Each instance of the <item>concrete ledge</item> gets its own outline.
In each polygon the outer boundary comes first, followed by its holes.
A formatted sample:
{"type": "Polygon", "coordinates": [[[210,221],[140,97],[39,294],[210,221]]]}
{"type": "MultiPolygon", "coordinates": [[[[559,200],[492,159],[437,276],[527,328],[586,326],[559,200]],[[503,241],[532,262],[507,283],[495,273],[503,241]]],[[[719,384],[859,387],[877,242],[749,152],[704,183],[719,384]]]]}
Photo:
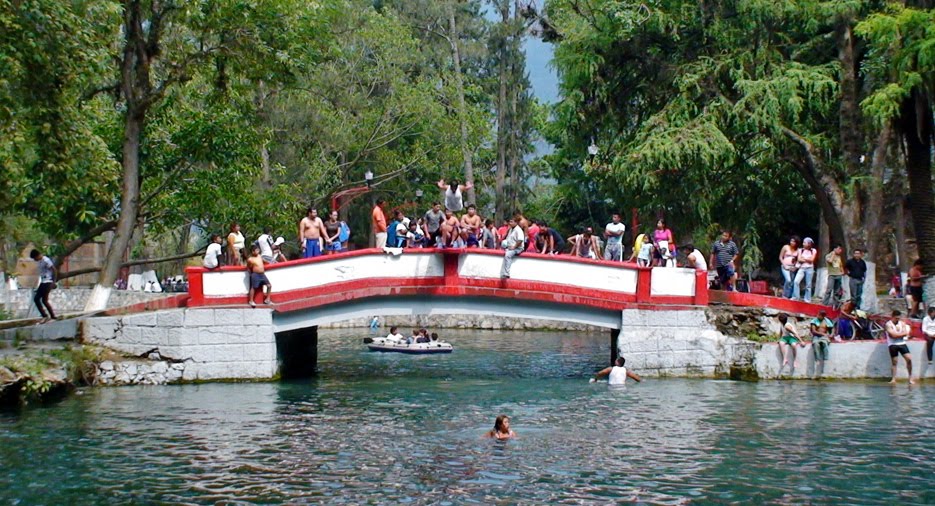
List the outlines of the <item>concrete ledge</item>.
{"type": "MultiPolygon", "coordinates": [[[[859,342],[832,343],[829,349],[829,360],[825,362],[821,377],[845,379],[876,378],[891,378],[891,362],[886,343],[877,341],[859,342]]],[[[790,378],[806,379],[816,376],[814,354],[810,343],[804,348],[796,346],[798,366],[790,375],[788,366],[780,377],[779,371],[782,361],[778,343],[769,343],[761,345],[755,356],[754,362],[759,378],[790,378]]],[[[925,353],[925,341],[910,341],[909,345],[913,364],[913,377],[935,378],[935,366],[928,365],[925,353]]],[[[907,378],[907,373],[903,357],[897,359],[897,378],[907,378]]]]}

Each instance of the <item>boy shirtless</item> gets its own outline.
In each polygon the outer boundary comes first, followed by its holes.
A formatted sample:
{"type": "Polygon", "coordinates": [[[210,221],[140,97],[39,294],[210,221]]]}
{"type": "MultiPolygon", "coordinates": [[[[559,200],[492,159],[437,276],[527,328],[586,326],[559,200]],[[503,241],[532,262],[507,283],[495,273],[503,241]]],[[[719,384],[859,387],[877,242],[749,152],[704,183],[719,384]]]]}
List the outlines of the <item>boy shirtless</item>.
{"type": "Polygon", "coordinates": [[[441,232],[442,244],[443,247],[450,247],[451,243],[460,235],[459,224],[459,220],[451,211],[446,209],[445,214],[445,218],[440,227],[441,232]]]}
{"type": "Polygon", "coordinates": [[[469,244],[478,244],[480,237],[480,233],[483,222],[480,216],[476,214],[476,207],[471,203],[467,208],[467,213],[460,218],[461,228],[467,232],[466,242],[469,244]]]}
{"type": "Polygon", "coordinates": [[[265,273],[264,263],[260,254],[260,249],[256,244],[251,248],[252,254],[248,259],[247,264],[247,268],[250,273],[248,298],[248,302],[251,307],[256,307],[254,297],[256,289],[265,286],[264,299],[264,304],[271,304],[270,295],[271,285],[265,273]]]}

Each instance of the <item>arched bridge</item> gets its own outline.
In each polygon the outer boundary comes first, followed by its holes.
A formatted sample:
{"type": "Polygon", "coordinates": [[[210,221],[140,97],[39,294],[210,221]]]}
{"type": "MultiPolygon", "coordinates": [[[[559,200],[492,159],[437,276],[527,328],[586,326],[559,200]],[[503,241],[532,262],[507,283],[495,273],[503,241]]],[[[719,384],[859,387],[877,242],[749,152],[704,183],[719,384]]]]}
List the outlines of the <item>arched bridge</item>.
{"type": "MultiPolygon", "coordinates": [[[[643,268],[627,263],[585,260],[572,257],[525,253],[514,261],[510,280],[499,277],[503,256],[502,252],[478,249],[407,249],[398,254],[388,253],[380,249],[367,249],[335,255],[268,265],[266,272],[272,286],[273,325],[276,332],[286,331],[374,315],[485,314],[577,322],[614,329],[622,328],[621,315],[624,309],[673,309],[708,305],[707,273],[690,269],[670,268],[643,268]]],[[[189,307],[242,305],[247,303],[248,276],[243,267],[223,267],[219,269],[188,268],[190,292],[189,307]]]]}

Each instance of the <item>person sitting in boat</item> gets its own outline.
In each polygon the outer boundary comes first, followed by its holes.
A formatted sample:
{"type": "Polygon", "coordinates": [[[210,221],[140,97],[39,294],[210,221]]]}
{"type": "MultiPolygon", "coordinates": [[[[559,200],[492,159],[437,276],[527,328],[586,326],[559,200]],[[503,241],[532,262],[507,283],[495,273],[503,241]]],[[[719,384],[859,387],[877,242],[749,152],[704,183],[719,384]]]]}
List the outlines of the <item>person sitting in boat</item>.
{"type": "Polygon", "coordinates": [[[499,415],[495,420],[495,424],[493,429],[485,433],[484,438],[492,438],[500,440],[504,440],[517,437],[516,433],[510,429],[510,420],[508,416],[504,415],[499,415]]]}
{"type": "Polygon", "coordinates": [[[390,328],[390,333],[386,336],[386,340],[394,343],[398,343],[404,340],[403,336],[397,332],[397,328],[398,327],[394,326],[390,328]]]}
{"type": "Polygon", "coordinates": [[[431,343],[436,345],[440,344],[439,337],[438,339],[438,334],[433,332],[432,334],[431,332],[431,343]]]}
{"type": "Polygon", "coordinates": [[[425,329],[423,328],[419,330],[419,335],[417,339],[416,340],[417,343],[429,343],[430,339],[428,333],[429,332],[425,329]]]}

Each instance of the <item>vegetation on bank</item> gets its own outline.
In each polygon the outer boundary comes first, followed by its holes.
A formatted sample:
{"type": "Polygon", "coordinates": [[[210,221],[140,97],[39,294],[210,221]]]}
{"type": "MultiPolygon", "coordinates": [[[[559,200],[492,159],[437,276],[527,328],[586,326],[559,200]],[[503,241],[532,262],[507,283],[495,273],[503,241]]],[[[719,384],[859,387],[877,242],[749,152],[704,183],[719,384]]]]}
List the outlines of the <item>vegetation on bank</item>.
{"type": "Polygon", "coordinates": [[[94,385],[97,373],[97,365],[105,351],[93,346],[67,345],[61,348],[49,350],[37,349],[24,349],[21,353],[0,358],[0,405],[26,404],[58,396],[76,387],[94,385]]]}

